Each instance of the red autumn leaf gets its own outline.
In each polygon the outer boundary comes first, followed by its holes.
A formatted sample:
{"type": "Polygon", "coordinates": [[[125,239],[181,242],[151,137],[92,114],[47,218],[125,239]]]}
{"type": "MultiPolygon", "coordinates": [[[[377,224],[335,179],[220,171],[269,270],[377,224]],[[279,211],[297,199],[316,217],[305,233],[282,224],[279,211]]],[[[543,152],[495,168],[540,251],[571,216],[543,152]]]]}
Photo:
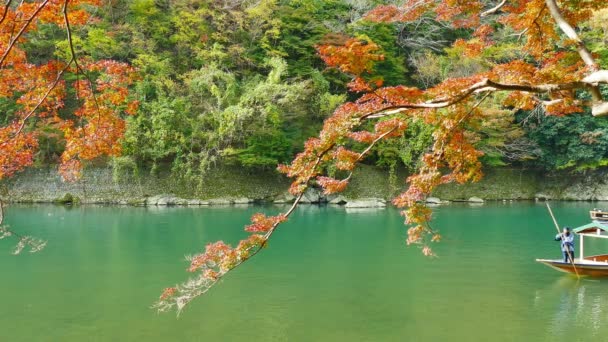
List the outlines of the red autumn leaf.
{"type": "Polygon", "coordinates": [[[329,177],[317,177],[317,183],[322,186],[325,195],[328,195],[344,191],[348,184],[348,180],[339,180],[329,177]]]}

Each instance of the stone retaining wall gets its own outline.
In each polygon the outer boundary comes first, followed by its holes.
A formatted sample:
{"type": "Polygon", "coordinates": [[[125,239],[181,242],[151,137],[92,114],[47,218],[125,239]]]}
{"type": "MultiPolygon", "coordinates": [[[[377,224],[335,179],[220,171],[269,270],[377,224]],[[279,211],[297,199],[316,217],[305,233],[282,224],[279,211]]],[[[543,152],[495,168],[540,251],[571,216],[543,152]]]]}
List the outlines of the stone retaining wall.
{"type": "MultiPolygon", "coordinates": [[[[73,183],[63,182],[54,168],[30,169],[2,183],[2,198],[14,202],[67,202],[148,205],[210,205],[243,204],[257,202],[290,203],[294,198],[285,192],[289,186],[289,180],[273,171],[251,172],[238,168],[223,168],[212,171],[205,177],[199,186],[176,180],[169,172],[156,176],[143,172],[138,175],[123,175],[117,180],[110,167],[99,167],[85,170],[83,179],[73,183]]],[[[472,198],[483,200],[523,200],[544,199],[567,200],[608,200],[608,170],[601,170],[582,174],[560,173],[544,174],[534,170],[504,168],[487,170],[484,179],[478,183],[461,185],[452,184],[441,186],[434,192],[432,202],[459,201],[468,201],[472,198]]],[[[308,203],[326,203],[355,206],[373,203],[373,206],[383,207],[388,199],[395,195],[396,185],[389,182],[388,172],[365,165],[357,169],[347,192],[338,196],[324,196],[317,191],[308,191],[303,202],[308,203]]],[[[399,181],[405,180],[406,175],[398,174],[399,181]]]]}

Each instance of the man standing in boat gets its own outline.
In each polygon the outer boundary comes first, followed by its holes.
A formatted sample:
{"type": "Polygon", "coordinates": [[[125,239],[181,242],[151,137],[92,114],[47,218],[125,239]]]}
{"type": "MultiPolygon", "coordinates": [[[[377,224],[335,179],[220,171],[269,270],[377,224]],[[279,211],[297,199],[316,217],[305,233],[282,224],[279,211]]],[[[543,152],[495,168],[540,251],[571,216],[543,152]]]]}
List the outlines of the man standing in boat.
{"type": "Polygon", "coordinates": [[[564,258],[564,263],[570,262],[574,262],[574,234],[571,233],[570,227],[564,227],[563,232],[555,236],[555,241],[561,241],[561,248],[564,258]]]}

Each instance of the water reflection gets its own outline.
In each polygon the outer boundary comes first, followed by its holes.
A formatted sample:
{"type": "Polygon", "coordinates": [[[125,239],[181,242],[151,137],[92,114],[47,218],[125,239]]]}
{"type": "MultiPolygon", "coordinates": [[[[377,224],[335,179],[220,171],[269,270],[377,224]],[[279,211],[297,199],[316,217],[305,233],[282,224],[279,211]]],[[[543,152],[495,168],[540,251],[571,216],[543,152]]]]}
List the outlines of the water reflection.
{"type": "Polygon", "coordinates": [[[550,312],[550,323],[546,325],[546,340],[554,341],[571,340],[585,340],[598,337],[602,331],[602,324],[608,317],[608,297],[605,293],[606,286],[608,286],[608,279],[577,278],[567,275],[558,277],[555,281],[545,288],[535,292],[534,305],[537,312],[550,312]]]}

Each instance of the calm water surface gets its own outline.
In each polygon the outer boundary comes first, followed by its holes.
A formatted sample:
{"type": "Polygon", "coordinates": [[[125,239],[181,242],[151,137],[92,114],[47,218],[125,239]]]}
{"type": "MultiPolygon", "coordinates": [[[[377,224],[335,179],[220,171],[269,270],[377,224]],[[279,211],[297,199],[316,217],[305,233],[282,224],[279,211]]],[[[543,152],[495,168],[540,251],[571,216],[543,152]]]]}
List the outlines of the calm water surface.
{"type": "MultiPolygon", "coordinates": [[[[9,255],[14,241],[0,241],[0,341],[327,341],[600,341],[608,339],[608,281],[577,280],[533,261],[539,257],[560,257],[559,247],[552,239],[556,232],[543,204],[521,203],[513,204],[490,204],[479,207],[452,205],[436,209],[434,225],[445,237],[435,248],[439,258],[424,258],[417,248],[404,246],[405,229],[396,209],[347,212],[339,208],[304,206],[276,233],[268,249],[226,278],[222,283],[192,305],[177,320],[174,314],[159,314],[149,308],[163,288],[186,278],[184,255],[201,250],[206,243],[220,239],[234,243],[243,236],[242,227],[254,211],[276,212],[278,207],[236,208],[165,208],[17,206],[8,207],[6,220],[12,227],[48,240],[48,248],[37,254],[9,255]]],[[[561,225],[587,224],[591,204],[555,203],[553,208],[561,225]]],[[[590,243],[585,252],[608,251],[608,245],[590,243]]]]}

